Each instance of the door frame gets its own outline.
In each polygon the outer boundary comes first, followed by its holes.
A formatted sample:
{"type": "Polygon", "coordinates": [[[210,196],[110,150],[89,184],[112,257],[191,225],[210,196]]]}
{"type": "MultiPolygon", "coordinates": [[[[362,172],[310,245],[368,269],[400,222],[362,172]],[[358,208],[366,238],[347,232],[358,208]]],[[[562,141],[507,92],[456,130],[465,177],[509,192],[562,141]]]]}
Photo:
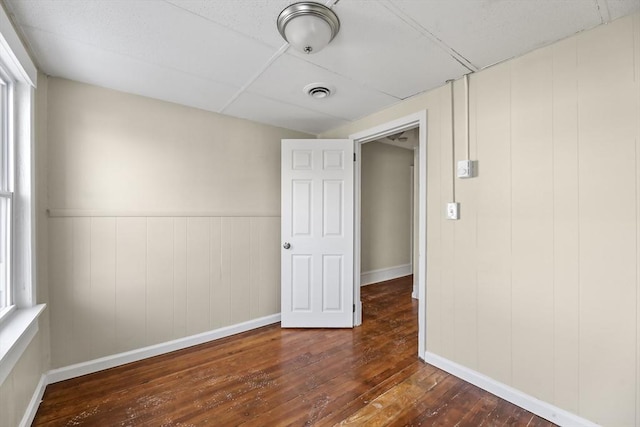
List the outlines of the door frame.
{"type": "Polygon", "coordinates": [[[399,132],[415,128],[419,128],[418,135],[419,179],[418,236],[418,356],[424,360],[426,349],[426,226],[427,178],[427,111],[423,110],[350,135],[350,139],[354,140],[354,147],[356,158],[354,172],[354,200],[355,204],[354,221],[354,301],[355,305],[354,326],[362,325],[362,305],[360,296],[361,286],[361,155],[362,144],[374,141],[399,132]]]}

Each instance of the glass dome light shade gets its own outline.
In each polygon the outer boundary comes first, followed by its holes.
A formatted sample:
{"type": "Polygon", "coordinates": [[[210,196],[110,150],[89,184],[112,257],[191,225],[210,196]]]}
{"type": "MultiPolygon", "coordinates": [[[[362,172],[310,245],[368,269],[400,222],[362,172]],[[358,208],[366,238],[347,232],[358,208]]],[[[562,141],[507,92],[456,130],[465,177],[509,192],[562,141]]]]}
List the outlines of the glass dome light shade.
{"type": "Polygon", "coordinates": [[[313,2],[300,2],[289,5],[281,12],[277,19],[277,27],[282,37],[296,49],[305,53],[316,53],[326,46],[338,33],[340,26],[340,22],[336,14],[329,8],[319,3],[313,2]]]}
{"type": "Polygon", "coordinates": [[[298,51],[306,53],[316,53],[323,49],[331,41],[332,35],[330,26],[324,20],[313,15],[306,15],[297,17],[288,22],[285,28],[285,32],[286,40],[298,51]]]}

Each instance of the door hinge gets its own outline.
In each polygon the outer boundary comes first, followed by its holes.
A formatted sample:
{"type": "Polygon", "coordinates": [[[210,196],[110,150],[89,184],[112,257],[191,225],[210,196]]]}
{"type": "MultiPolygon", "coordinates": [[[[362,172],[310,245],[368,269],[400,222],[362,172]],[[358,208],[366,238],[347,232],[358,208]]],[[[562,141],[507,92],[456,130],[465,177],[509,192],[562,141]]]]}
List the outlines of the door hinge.
{"type": "Polygon", "coordinates": [[[357,305],[353,304],[353,313],[357,312],[356,311],[356,306],[357,305]]]}
{"type": "Polygon", "coordinates": [[[355,163],[356,159],[356,154],[354,151],[353,156],[353,160],[355,163]]]}

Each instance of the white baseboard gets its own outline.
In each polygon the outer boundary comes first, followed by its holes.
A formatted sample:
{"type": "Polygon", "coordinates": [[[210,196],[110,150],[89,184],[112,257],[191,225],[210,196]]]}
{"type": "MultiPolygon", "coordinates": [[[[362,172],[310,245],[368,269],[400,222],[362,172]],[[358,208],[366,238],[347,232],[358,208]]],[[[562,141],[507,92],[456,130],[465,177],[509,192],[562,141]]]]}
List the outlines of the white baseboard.
{"type": "Polygon", "coordinates": [[[412,268],[411,264],[406,264],[402,265],[396,266],[393,267],[369,271],[361,273],[361,286],[363,286],[388,280],[406,276],[412,274],[412,268]]]}
{"type": "Polygon", "coordinates": [[[499,382],[485,375],[470,369],[430,352],[426,352],[424,358],[425,362],[437,367],[482,389],[514,404],[560,426],[573,427],[598,427],[598,425],[574,414],[531,396],[505,384],[499,382]]]}
{"type": "Polygon", "coordinates": [[[47,384],[50,384],[111,368],[178,350],[229,336],[271,324],[279,322],[281,318],[280,313],[256,319],[183,338],[126,352],[108,356],[97,359],[52,370],[47,373],[47,384]]]}
{"type": "Polygon", "coordinates": [[[27,427],[31,426],[43,397],[47,383],[47,374],[42,374],[38,384],[30,401],[28,406],[19,425],[21,427],[27,427]]]}

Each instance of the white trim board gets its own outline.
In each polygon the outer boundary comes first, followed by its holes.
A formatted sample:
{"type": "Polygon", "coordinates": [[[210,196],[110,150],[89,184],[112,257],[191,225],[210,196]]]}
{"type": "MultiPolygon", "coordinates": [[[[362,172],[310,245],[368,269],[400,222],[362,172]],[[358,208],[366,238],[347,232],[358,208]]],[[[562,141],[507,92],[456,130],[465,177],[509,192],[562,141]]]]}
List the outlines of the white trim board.
{"type": "Polygon", "coordinates": [[[480,373],[463,366],[437,355],[426,351],[424,361],[443,370],[488,392],[514,404],[558,425],[569,427],[599,427],[598,425],[586,419],[529,395],[480,373]]]}
{"type": "Polygon", "coordinates": [[[407,276],[412,274],[412,264],[404,264],[402,265],[369,271],[361,273],[361,278],[360,282],[361,286],[364,286],[401,277],[407,276]]]}
{"type": "Polygon", "coordinates": [[[415,128],[419,129],[418,133],[419,147],[418,151],[419,163],[419,177],[418,181],[419,195],[418,236],[418,259],[414,261],[414,266],[417,262],[418,283],[417,287],[418,307],[418,356],[422,357],[426,350],[426,246],[426,237],[427,165],[427,110],[422,110],[353,134],[348,137],[354,140],[356,156],[355,173],[355,235],[354,270],[354,300],[356,304],[356,310],[354,314],[354,326],[362,324],[362,311],[360,301],[360,289],[359,282],[361,278],[360,264],[361,258],[361,214],[360,210],[361,196],[361,147],[363,143],[370,142],[401,131],[415,128]]]}
{"type": "Polygon", "coordinates": [[[163,343],[105,357],[56,369],[51,370],[43,374],[21,421],[20,427],[30,426],[35,416],[47,385],[62,381],[97,372],[129,363],[164,354],[223,338],[279,322],[281,317],[279,313],[232,325],[195,335],[174,340],[163,343]]]}

